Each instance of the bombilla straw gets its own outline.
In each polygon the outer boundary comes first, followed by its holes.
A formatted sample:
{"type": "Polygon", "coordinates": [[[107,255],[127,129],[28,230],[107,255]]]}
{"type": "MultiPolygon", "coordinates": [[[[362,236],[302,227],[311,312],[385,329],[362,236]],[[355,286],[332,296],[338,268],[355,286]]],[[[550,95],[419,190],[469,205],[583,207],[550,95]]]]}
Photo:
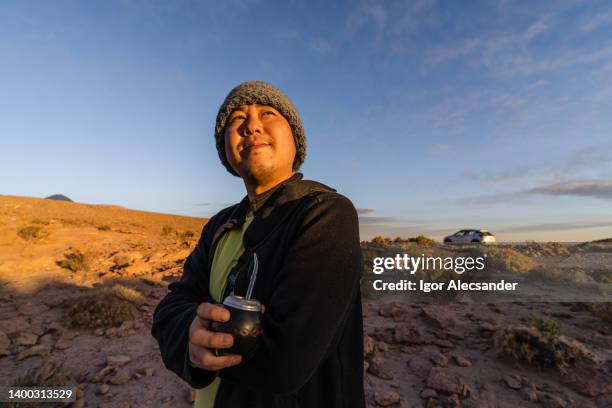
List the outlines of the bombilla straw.
{"type": "Polygon", "coordinates": [[[258,259],[256,254],[254,251],[253,256],[253,270],[252,270],[249,284],[246,295],[246,300],[250,300],[252,295],[253,288],[256,280],[258,269],[258,259]]]}

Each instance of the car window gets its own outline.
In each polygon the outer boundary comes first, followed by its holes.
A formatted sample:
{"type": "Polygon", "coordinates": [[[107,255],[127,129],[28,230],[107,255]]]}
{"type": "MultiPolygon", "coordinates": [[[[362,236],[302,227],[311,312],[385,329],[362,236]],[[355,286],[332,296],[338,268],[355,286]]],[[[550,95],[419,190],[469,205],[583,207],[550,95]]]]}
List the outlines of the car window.
{"type": "Polygon", "coordinates": [[[461,230],[454,234],[454,236],[463,236],[465,233],[465,231],[461,230]]]}

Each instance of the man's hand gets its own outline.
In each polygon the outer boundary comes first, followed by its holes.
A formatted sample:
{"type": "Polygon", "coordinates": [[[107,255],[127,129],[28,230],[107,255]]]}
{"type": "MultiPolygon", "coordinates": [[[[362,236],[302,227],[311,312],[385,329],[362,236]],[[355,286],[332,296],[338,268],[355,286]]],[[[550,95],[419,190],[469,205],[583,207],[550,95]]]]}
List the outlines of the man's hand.
{"type": "Polygon", "coordinates": [[[220,306],[208,303],[201,303],[197,309],[197,314],[190,327],[189,334],[189,357],[193,364],[205,370],[214,371],[239,364],[242,360],[242,356],[237,354],[231,354],[217,357],[211,349],[220,348],[230,348],[233,344],[233,336],[230,334],[212,331],[209,329],[211,321],[224,322],[230,320],[230,312],[226,309],[220,306]]]}

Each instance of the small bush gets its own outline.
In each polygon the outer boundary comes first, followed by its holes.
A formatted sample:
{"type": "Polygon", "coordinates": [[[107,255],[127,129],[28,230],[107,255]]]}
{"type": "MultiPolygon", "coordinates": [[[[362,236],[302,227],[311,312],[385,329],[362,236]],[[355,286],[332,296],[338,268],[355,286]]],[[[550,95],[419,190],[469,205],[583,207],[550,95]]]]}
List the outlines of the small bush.
{"type": "Polygon", "coordinates": [[[42,227],[36,226],[28,226],[22,228],[17,231],[18,236],[27,241],[29,240],[33,240],[41,238],[46,235],[45,231],[42,227]]]}
{"type": "Polygon", "coordinates": [[[100,225],[102,226],[98,226],[98,230],[103,231],[109,231],[111,230],[110,226],[106,225],[100,225]]]}
{"type": "MultiPolygon", "coordinates": [[[[45,359],[39,367],[28,371],[25,375],[19,377],[11,381],[10,387],[63,387],[67,385],[68,380],[68,376],[62,367],[62,363],[53,362],[45,359]]],[[[37,407],[48,407],[50,403],[40,402],[17,402],[13,403],[7,403],[7,407],[21,408],[24,407],[32,408],[37,407]]]]}
{"type": "Polygon", "coordinates": [[[64,320],[64,324],[69,327],[85,328],[89,329],[117,327],[124,321],[129,320],[133,320],[139,315],[136,306],[131,302],[123,299],[116,295],[109,295],[107,291],[101,294],[79,298],[73,301],[68,307],[64,320]]]}
{"type": "Polygon", "coordinates": [[[534,324],[537,329],[544,333],[559,334],[561,330],[558,324],[553,319],[543,316],[532,316],[532,320],[534,324]]]}
{"type": "Polygon", "coordinates": [[[171,234],[175,231],[174,228],[168,225],[164,225],[162,228],[161,235],[163,236],[167,236],[171,234]]]}
{"type": "Polygon", "coordinates": [[[589,275],[592,279],[599,283],[606,284],[612,283],[612,268],[602,268],[604,269],[599,269],[592,271],[589,275]]]}
{"type": "Polygon", "coordinates": [[[592,361],[592,353],[581,343],[566,336],[542,332],[536,328],[519,325],[520,326],[512,326],[500,332],[495,339],[495,345],[499,355],[507,356],[517,361],[525,362],[529,364],[545,366],[553,366],[563,373],[566,373],[567,368],[579,361],[592,361]]]}
{"type": "Polygon", "coordinates": [[[582,305],[587,310],[593,315],[608,323],[612,323],[612,302],[602,302],[598,303],[586,303],[582,305]]]}
{"type": "Polygon", "coordinates": [[[541,265],[529,270],[528,277],[535,280],[544,281],[551,281],[571,283],[593,283],[593,279],[587,275],[584,271],[570,268],[561,268],[550,266],[545,266],[541,265]]]}
{"type": "Polygon", "coordinates": [[[180,240],[188,240],[188,239],[193,237],[194,235],[194,233],[192,231],[188,230],[179,233],[178,231],[177,234],[177,235],[180,240]]]}
{"type": "Polygon", "coordinates": [[[371,242],[373,243],[380,244],[388,244],[391,242],[390,239],[382,236],[377,236],[373,238],[371,242]]]}
{"type": "Polygon", "coordinates": [[[488,247],[478,247],[471,250],[473,256],[477,257],[486,255],[487,258],[485,262],[486,268],[488,270],[495,270],[501,272],[505,272],[522,274],[534,268],[536,264],[531,258],[516,251],[508,248],[488,247]]]}
{"type": "Polygon", "coordinates": [[[64,254],[64,259],[56,262],[57,265],[65,269],[67,269],[73,272],[76,272],[89,269],[89,256],[80,252],[78,251],[73,252],[64,254]]]}
{"type": "Polygon", "coordinates": [[[119,284],[114,284],[111,288],[107,289],[107,293],[116,297],[123,300],[127,301],[136,305],[142,305],[144,302],[144,298],[140,292],[136,290],[119,284]]]}
{"type": "Polygon", "coordinates": [[[414,238],[409,238],[408,241],[418,243],[416,244],[427,246],[436,244],[436,241],[432,239],[422,235],[420,235],[414,238]]]}

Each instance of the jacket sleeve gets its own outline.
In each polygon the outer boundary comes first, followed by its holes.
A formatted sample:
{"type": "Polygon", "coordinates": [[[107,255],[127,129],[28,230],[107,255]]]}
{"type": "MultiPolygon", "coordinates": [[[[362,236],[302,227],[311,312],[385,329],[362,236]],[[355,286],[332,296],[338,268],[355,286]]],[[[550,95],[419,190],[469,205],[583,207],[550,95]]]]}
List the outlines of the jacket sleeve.
{"type": "Polygon", "coordinates": [[[237,365],[220,370],[219,377],[234,380],[242,385],[275,394],[293,394],[303,387],[337,344],[349,310],[359,287],[362,265],[357,213],[352,203],[344,196],[337,194],[329,195],[322,199],[317,195],[316,203],[307,209],[297,231],[296,237],[285,255],[284,263],[273,282],[273,289],[262,318],[263,333],[260,338],[257,352],[250,358],[237,365]]]}
{"type": "Polygon", "coordinates": [[[190,365],[188,347],[190,326],[196,315],[197,306],[203,302],[215,303],[209,292],[208,249],[211,231],[211,220],[204,227],[199,240],[195,248],[185,260],[182,277],[168,286],[169,291],[157,306],[154,312],[151,334],[158,342],[162,360],[166,368],[175,373],[194,388],[202,388],[210,384],[219,372],[209,371],[190,365]]]}

